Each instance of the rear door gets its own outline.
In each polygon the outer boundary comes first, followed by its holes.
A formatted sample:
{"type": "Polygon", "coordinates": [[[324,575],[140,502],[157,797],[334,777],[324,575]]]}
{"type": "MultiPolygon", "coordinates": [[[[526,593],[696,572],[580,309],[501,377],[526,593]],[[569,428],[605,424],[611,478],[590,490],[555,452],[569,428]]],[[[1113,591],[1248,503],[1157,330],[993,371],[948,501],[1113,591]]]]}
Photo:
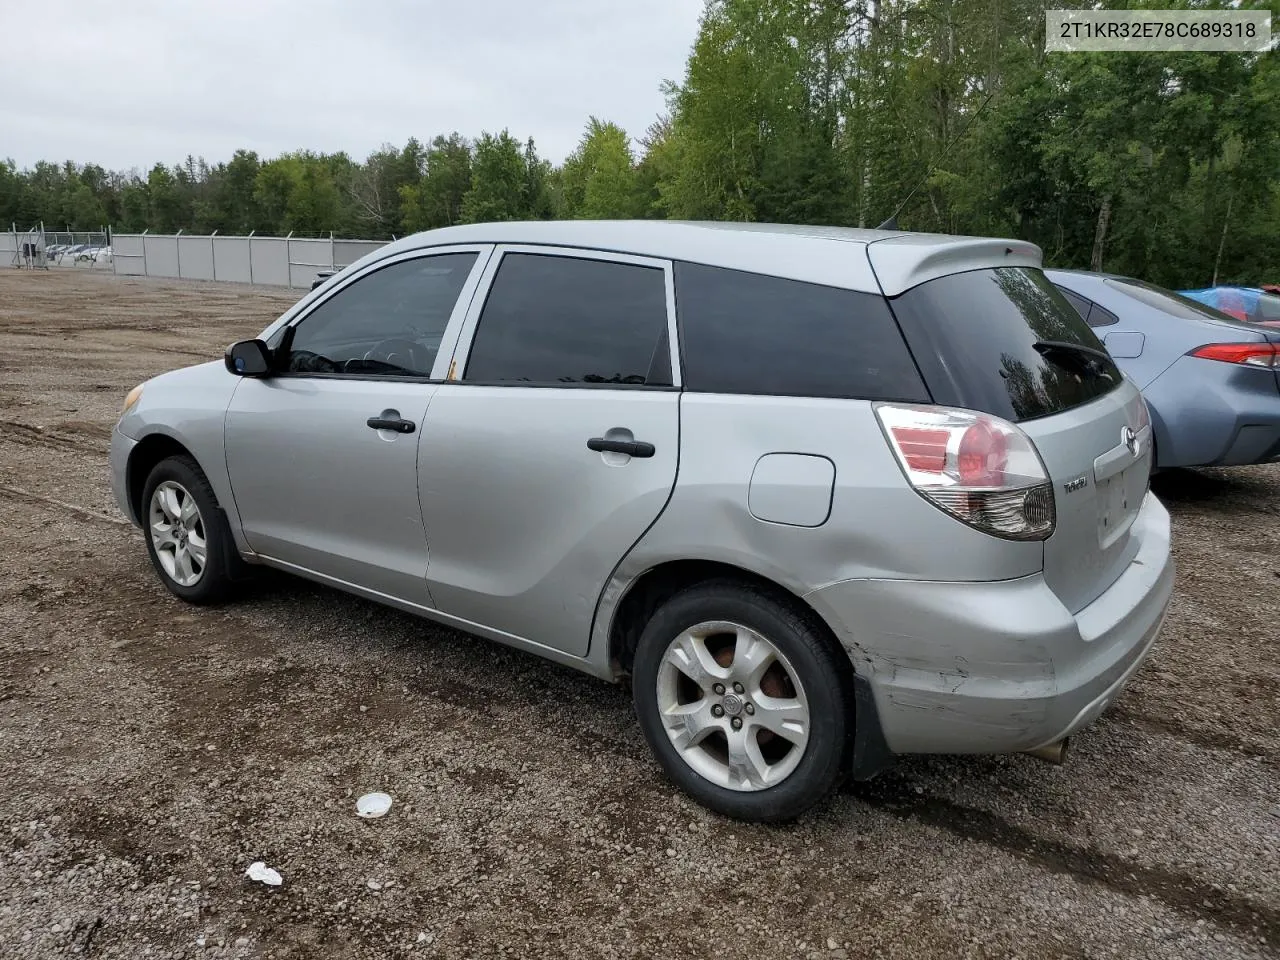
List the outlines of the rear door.
{"type": "Polygon", "coordinates": [[[670,263],[560,248],[500,247],[488,267],[461,336],[450,379],[433,397],[423,425],[418,472],[422,511],[432,552],[426,575],[436,607],[445,613],[573,655],[585,655],[596,603],[612,570],[663,510],[675,481],[679,440],[679,381],[671,347],[674,342],[670,263]]]}
{"type": "Polygon", "coordinates": [[[1131,560],[1138,546],[1128,535],[1147,491],[1151,464],[1151,428],[1142,395],[1105,354],[1104,345],[1057,288],[1039,270],[1026,267],[999,267],[958,273],[925,282],[890,301],[936,403],[988,412],[1019,424],[1035,444],[1054,485],[1057,514],[1057,529],[1044,545],[1044,577],[1070,611],[1079,611],[1113,583],[1131,560]]]}

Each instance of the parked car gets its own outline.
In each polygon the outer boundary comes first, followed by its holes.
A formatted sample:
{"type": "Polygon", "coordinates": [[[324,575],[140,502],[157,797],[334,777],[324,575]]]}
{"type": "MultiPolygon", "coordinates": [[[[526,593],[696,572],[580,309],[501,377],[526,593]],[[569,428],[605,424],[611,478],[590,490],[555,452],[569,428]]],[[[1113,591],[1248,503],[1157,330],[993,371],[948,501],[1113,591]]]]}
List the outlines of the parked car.
{"type": "Polygon", "coordinates": [[[379,249],[302,299],[256,338],[231,345],[222,360],[163,374],[131,390],[111,439],[112,482],[121,510],[145,531],[146,548],[165,587],[193,604],[224,599],[253,563],[277,567],[617,682],[629,677],[640,726],[667,775],[701,803],[730,816],[762,821],[792,818],[825,796],[843,776],[872,777],[898,754],[1027,752],[1060,763],[1070,735],[1096,719],[1140,666],[1161,626],[1173,585],[1169,515],[1148,489],[1152,431],[1141,394],[1040,271],[1040,249],[1022,242],[813,227],[575,221],[469,225],[421,233],[379,249]]]}
{"type": "Polygon", "coordinates": [[[87,245],[75,255],[74,262],[84,262],[92,263],[109,262],[110,258],[110,248],[108,247],[93,245],[87,245]]]}
{"type": "Polygon", "coordinates": [[[338,272],[337,270],[322,270],[317,272],[316,276],[311,285],[310,289],[315,290],[327,280],[338,272]]]}
{"type": "Polygon", "coordinates": [[[1280,296],[1275,292],[1268,292],[1266,288],[1253,288],[1221,286],[1208,288],[1181,291],[1182,295],[1209,306],[1238,320],[1271,326],[1280,327],[1280,296]]]}
{"type": "Polygon", "coordinates": [[[1047,274],[1102,339],[1118,366],[1141,387],[1150,409],[1155,435],[1156,467],[1228,466],[1280,462],[1280,331],[1239,321],[1198,301],[1133,278],[1073,271],[1047,270],[1047,274]]]}

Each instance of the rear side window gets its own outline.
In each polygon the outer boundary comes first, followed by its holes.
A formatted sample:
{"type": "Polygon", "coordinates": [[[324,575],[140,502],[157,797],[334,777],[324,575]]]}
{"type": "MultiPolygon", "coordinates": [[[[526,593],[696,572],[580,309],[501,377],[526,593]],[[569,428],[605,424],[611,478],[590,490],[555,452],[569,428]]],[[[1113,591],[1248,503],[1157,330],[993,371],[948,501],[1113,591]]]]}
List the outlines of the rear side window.
{"type": "Polygon", "coordinates": [[[1088,324],[1092,327],[1108,326],[1117,323],[1119,319],[1117,315],[1094,303],[1091,307],[1087,320],[1088,324]]]}
{"type": "Polygon", "coordinates": [[[1091,327],[1107,326],[1118,322],[1118,317],[1098,304],[1060,285],[1054,284],[1057,290],[1086,322],[1091,327]]]}
{"type": "Polygon", "coordinates": [[[535,254],[511,253],[504,255],[481,313],[463,379],[473,382],[560,385],[593,384],[668,386],[672,385],[665,278],[660,268],[598,260],[535,254]]]}
{"type": "Polygon", "coordinates": [[[1064,297],[1079,314],[1083,318],[1087,320],[1090,310],[1091,302],[1080,296],[1065,288],[1059,287],[1059,291],[1064,297]]]}
{"type": "Polygon", "coordinates": [[[893,299],[892,306],[936,402],[990,413],[1016,422],[1056,414],[1098,398],[1121,384],[1122,376],[1112,361],[1088,351],[1104,351],[1104,346],[1085,321],[1041,271],[1024,268],[995,268],[949,275],[922,284],[893,299]]]}
{"type": "Polygon", "coordinates": [[[881,296],[728,269],[680,262],[675,267],[676,295],[685,388],[701,392],[739,394],[928,401],[928,394],[892,315],[881,296]]]}

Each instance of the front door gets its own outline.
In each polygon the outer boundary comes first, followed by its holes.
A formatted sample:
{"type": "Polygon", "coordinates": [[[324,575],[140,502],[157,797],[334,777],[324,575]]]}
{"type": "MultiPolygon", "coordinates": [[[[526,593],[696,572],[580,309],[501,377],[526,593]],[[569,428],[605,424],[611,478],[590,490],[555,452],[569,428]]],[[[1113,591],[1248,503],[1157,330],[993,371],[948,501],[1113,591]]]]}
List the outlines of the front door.
{"type": "Polygon", "coordinates": [[[490,264],[482,284],[484,308],[474,307],[462,333],[456,365],[462,379],[442,385],[429,404],[419,449],[419,488],[431,553],[427,577],[436,607],[445,613],[579,657],[586,653],[596,603],[613,569],[663,510],[676,478],[680,395],[673,374],[669,310],[670,269],[665,263],[637,258],[511,248],[490,264]]]}
{"type": "Polygon", "coordinates": [[[277,371],[263,379],[246,378],[236,389],[225,421],[225,448],[234,499],[246,541],[255,552],[278,562],[421,605],[431,605],[425,579],[429,553],[417,493],[417,454],[425,417],[451,350],[440,351],[448,330],[458,328],[479,273],[480,250],[457,250],[412,256],[376,265],[338,289],[297,321],[277,348],[277,371]]]}

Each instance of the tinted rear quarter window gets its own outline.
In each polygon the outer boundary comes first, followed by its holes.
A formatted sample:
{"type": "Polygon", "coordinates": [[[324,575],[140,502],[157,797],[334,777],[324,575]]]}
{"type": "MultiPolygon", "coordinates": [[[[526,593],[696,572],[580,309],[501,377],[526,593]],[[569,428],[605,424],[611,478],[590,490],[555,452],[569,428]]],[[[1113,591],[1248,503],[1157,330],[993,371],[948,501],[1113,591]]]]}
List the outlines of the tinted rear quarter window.
{"type": "Polygon", "coordinates": [[[671,386],[671,374],[665,275],[661,268],[566,256],[508,253],[503,257],[480,316],[463,379],[474,382],[567,385],[595,384],[671,386]]]}
{"type": "Polygon", "coordinates": [[[1079,314],[1041,271],[1022,268],[994,268],[949,275],[922,284],[890,301],[936,402],[987,412],[1016,422],[1056,414],[1100,397],[1123,382],[1121,374],[1112,362],[1067,349],[1047,347],[1049,343],[1076,344],[1100,351],[1104,346],[1079,314]]]}
{"type": "Polygon", "coordinates": [[[881,296],[723,268],[680,262],[675,267],[677,311],[685,388],[695,391],[713,393],[927,401],[929,396],[892,315],[881,296]]]}
{"type": "Polygon", "coordinates": [[[1080,315],[1083,318],[1087,319],[1090,311],[1091,302],[1067,289],[1059,287],[1059,290],[1065,298],[1080,315]]]}
{"type": "Polygon", "coordinates": [[[1088,324],[1092,327],[1108,326],[1113,324],[1118,323],[1119,319],[1117,315],[1095,303],[1091,306],[1087,320],[1088,324]]]}

